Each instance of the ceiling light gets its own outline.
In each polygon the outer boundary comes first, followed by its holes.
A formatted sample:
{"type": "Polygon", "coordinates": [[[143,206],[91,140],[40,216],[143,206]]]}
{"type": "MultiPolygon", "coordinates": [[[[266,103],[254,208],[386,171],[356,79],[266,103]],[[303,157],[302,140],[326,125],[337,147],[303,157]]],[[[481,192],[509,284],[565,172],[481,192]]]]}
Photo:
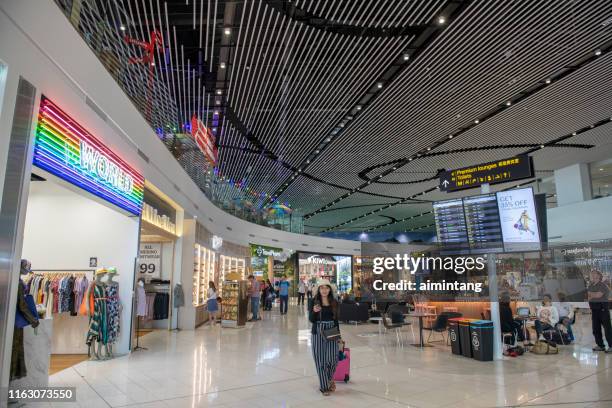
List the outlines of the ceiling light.
{"type": "Polygon", "coordinates": [[[221,103],[221,101],[220,100],[216,100],[215,103],[216,105],[220,105],[221,103]]]}
{"type": "Polygon", "coordinates": [[[431,147],[427,147],[427,151],[430,151],[431,149],[431,147]]]}
{"type": "Polygon", "coordinates": [[[551,83],[551,79],[549,78],[548,77],[545,81],[546,84],[550,84],[551,83]]]}
{"type": "Polygon", "coordinates": [[[596,49],[594,53],[595,56],[600,56],[602,53],[601,49],[596,49]]]}
{"type": "Polygon", "coordinates": [[[474,121],[475,124],[479,124],[479,119],[477,119],[475,120],[474,121]]]}
{"type": "Polygon", "coordinates": [[[331,141],[331,137],[330,139],[329,137],[325,139],[325,142],[330,142],[331,141]]]}
{"type": "Polygon", "coordinates": [[[306,163],[309,164],[310,162],[310,160],[307,160],[306,163]]]}
{"type": "Polygon", "coordinates": [[[217,90],[216,92],[219,96],[220,94],[221,96],[222,92],[221,90],[217,90]]]}
{"type": "Polygon", "coordinates": [[[540,148],[544,148],[546,146],[542,144],[541,143],[540,148]]]}
{"type": "Polygon", "coordinates": [[[398,167],[393,167],[393,170],[396,170],[397,168],[398,167]]]}
{"type": "Polygon", "coordinates": [[[410,56],[408,53],[405,53],[403,56],[403,60],[405,61],[409,60],[410,56]]]}
{"type": "Polygon", "coordinates": [[[512,102],[511,101],[507,101],[506,104],[506,106],[511,106],[512,102]]]}
{"type": "Polygon", "coordinates": [[[150,66],[151,64],[151,66],[155,66],[155,62],[151,62],[150,66]]]}
{"type": "Polygon", "coordinates": [[[225,62],[221,62],[220,64],[220,68],[223,69],[227,68],[226,67],[226,63],[225,62]]]}
{"type": "Polygon", "coordinates": [[[604,168],[599,168],[599,171],[604,171],[604,168]]]}
{"type": "Polygon", "coordinates": [[[572,136],[576,136],[577,134],[577,132],[573,132],[572,135],[572,136]]]}
{"type": "Polygon", "coordinates": [[[446,18],[444,16],[440,16],[437,21],[438,21],[438,24],[442,25],[446,23],[446,18]]]}
{"type": "Polygon", "coordinates": [[[361,110],[362,109],[361,105],[357,105],[356,108],[357,110],[361,110]]]}
{"type": "Polygon", "coordinates": [[[381,89],[383,87],[383,83],[379,82],[378,84],[377,82],[377,88],[381,89]]]}
{"type": "Polygon", "coordinates": [[[448,138],[448,139],[452,139],[454,136],[453,135],[449,135],[448,138]]]}
{"type": "Polygon", "coordinates": [[[224,30],[224,34],[227,36],[231,35],[231,28],[227,27],[224,30]]]}
{"type": "Polygon", "coordinates": [[[123,25],[121,25],[120,28],[121,31],[125,31],[126,29],[127,28],[123,25]]]}
{"type": "Polygon", "coordinates": [[[590,126],[591,129],[595,127],[594,123],[593,125],[592,123],[590,126]]]}
{"type": "Polygon", "coordinates": [[[219,111],[217,110],[215,110],[214,113],[214,115],[219,115],[219,111]]]}

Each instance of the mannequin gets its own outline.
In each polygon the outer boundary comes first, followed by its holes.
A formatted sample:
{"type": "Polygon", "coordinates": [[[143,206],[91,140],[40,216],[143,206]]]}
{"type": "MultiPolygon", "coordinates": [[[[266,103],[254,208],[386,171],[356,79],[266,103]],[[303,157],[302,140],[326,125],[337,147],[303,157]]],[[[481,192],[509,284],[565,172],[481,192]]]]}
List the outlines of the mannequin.
{"type": "MultiPolygon", "coordinates": [[[[89,348],[89,353],[92,360],[100,360],[109,355],[109,351],[107,341],[107,327],[106,304],[106,297],[104,279],[107,274],[107,270],[104,268],[95,271],[95,281],[91,290],[93,290],[93,310],[89,310],[89,329],[87,335],[87,344],[89,348]],[[102,344],[105,348],[105,355],[102,354],[102,344]],[[95,345],[97,342],[97,352],[95,345]]],[[[91,303],[88,301],[88,305],[91,303]]]]}
{"type": "Polygon", "coordinates": [[[108,326],[107,328],[108,332],[107,343],[109,352],[108,353],[107,358],[113,358],[113,354],[112,350],[113,344],[118,340],[120,325],[121,303],[119,297],[119,286],[118,282],[114,281],[113,278],[118,275],[116,268],[107,268],[107,275],[105,291],[107,300],[107,316],[108,326]]]}

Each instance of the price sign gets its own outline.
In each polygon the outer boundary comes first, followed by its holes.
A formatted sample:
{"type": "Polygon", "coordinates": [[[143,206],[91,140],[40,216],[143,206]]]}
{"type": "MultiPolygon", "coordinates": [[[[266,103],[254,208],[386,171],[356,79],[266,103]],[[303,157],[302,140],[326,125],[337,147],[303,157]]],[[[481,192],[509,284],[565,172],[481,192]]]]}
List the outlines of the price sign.
{"type": "Polygon", "coordinates": [[[140,248],[138,271],[140,277],[149,278],[161,278],[161,257],[162,243],[141,243],[140,248]]]}

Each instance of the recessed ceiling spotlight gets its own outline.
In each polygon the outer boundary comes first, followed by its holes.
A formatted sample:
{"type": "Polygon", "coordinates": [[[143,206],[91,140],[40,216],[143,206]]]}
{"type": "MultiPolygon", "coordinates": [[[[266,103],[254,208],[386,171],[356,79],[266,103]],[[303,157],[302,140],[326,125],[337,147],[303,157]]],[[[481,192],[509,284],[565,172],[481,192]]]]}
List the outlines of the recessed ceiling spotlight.
{"type": "Polygon", "coordinates": [[[594,53],[595,56],[600,56],[602,53],[601,49],[596,49],[594,53]]]}
{"type": "Polygon", "coordinates": [[[150,66],[151,64],[151,66],[155,66],[155,62],[151,62],[150,66]]]}
{"type": "Polygon", "coordinates": [[[507,101],[506,104],[506,106],[511,106],[512,102],[511,101],[507,101]]]}
{"type": "Polygon", "coordinates": [[[477,119],[475,120],[474,121],[475,124],[479,124],[479,119],[477,119]]]}
{"type": "Polygon", "coordinates": [[[306,163],[309,164],[310,162],[309,158],[307,161],[306,159],[306,163]]]}
{"type": "Polygon", "coordinates": [[[604,168],[599,168],[599,171],[604,171],[604,168]]]}
{"type": "Polygon", "coordinates": [[[591,129],[595,127],[594,123],[593,125],[592,123],[590,126],[591,129]]]}
{"type": "Polygon", "coordinates": [[[226,67],[226,63],[225,62],[221,62],[220,64],[220,68],[223,69],[227,68],[226,67]]]}
{"type": "Polygon", "coordinates": [[[224,34],[227,36],[231,35],[231,28],[227,27],[224,30],[224,34]]]}
{"type": "Polygon", "coordinates": [[[218,115],[219,113],[218,109],[217,111],[216,109],[214,112],[214,115],[218,115]]]}
{"type": "Polygon", "coordinates": [[[410,59],[410,55],[407,53],[406,52],[403,56],[403,60],[406,61],[408,61],[410,59]]]}
{"type": "Polygon", "coordinates": [[[220,105],[221,103],[221,101],[220,100],[216,100],[215,103],[216,105],[220,105]]]}
{"type": "Polygon", "coordinates": [[[431,147],[427,147],[427,151],[430,151],[431,149],[431,147]]]}
{"type": "Polygon", "coordinates": [[[410,159],[409,157],[409,161],[412,161],[413,160],[412,156],[410,159]]]}
{"type": "Polygon", "coordinates": [[[577,134],[577,132],[573,132],[572,135],[572,136],[576,136],[577,134]]]}
{"type": "Polygon", "coordinates": [[[393,167],[393,170],[396,170],[397,168],[398,167],[393,167]]]}
{"type": "Polygon", "coordinates": [[[452,139],[454,136],[453,135],[449,135],[448,138],[448,139],[452,139]]]}
{"type": "Polygon", "coordinates": [[[329,137],[325,139],[325,142],[330,142],[331,141],[331,137],[330,139],[329,137]]]}
{"type": "Polygon", "coordinates": [[[546,84],[550,84],[551,83],[551,79],[549,78],[548,77],[545,81],[546,84]]]}
{"type": "Polygon", "coordinates": [[[542,144],[541,143],[540,148],[544,148],[545,146],[546,145],[542,144]]]}
{"type": "Polygon", "coordinates": [[[319,150],[315,150],[315,154],[318,154],[320,151],[319,150]]]}
{"type": "Polygon", "coordinates": [[[127,28],[123,25],[121,25],[120,28],[121,31],[125,31],[126,29],[127,28]]]}
{"type": "Polygon", "coordinates": [[[361,110],[362,108],[362,106],[361,105],[357,105],[356,108],[357,110],[361,110]]]}
{"type": "Polygon", "coordinates": [[[222,91],[220,90],[218,90],[216,91],[217,95],[221,95],[222,93],[222,91]]]}
{"type": "Polygon", "coordinates": [[[383,83],[382,82],[378,82],[380,83],[377,83],[377,88],[381,89],[383,87],[383,83]]]}
{"type": "Polygon", "coordinates": [[[438,23],[438,24],[442,25],[446,23],[446,18],[444,16],[440,16],[437,21],[438,23]]]}

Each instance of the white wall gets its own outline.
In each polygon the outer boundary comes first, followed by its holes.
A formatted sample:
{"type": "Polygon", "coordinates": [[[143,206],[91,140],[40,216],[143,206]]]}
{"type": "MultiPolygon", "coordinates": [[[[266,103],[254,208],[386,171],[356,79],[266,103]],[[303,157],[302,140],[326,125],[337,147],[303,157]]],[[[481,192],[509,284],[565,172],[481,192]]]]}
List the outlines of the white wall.
{"type": "MultiPolygon", "coordinates": [[[[53,1],[11,0],[0,2],[0,59],[9,65],[9,74],[17,72],[31,82],[43,93],[50,98],[145,176],[148,180],[173,199],[190,214],[197,215],[200,223],[213,233],[229,241],[245,245],[251,242],[297,250],[354,254],[358,254],[360,242],[310,236],[279,231],[247,222],[227,214],[209,201],[180,166],[106,70],[80,37],[53,1]],[[84,103],[86,94],[108,116],[113,124],[106,123],[84,103]],[[146,162],[137,154],[137,147],[149,157],[150,163],[146,162]]],[[[0,130],[3,121],[8,120],[3,114],[0,120],[0,130]]],[[[5,147],[0,143],[0,158],[5,147]]]]}
{"type": "MultiPolygon", "coordinates": [[[[32,262],[33,269],[89,269],[89,257],[97,257],[99,266],[113,266],[118,269],[119,277],[114,279],[119,282],[122,307],[120,337],[114,351],[120,353],[128,353],[134,273],[134,263],[137,252],[139,223],[137,218],[128,216],[59,185],[52,181],[31,183],[26,216],[22,256],[32,262]]],[[[85,342],[87,330],[87,317],[70,317],[64,313],[54,325],[53,353],[87,353],[85,342]]]]}
{"type": "Polygon", "coordinates": [[[561,243],[583,241],[588,241],[612,238],[612,196],[603,198],[586,201],[549,209],[547,210],[549,242],[554,243],[561,243]]]}

